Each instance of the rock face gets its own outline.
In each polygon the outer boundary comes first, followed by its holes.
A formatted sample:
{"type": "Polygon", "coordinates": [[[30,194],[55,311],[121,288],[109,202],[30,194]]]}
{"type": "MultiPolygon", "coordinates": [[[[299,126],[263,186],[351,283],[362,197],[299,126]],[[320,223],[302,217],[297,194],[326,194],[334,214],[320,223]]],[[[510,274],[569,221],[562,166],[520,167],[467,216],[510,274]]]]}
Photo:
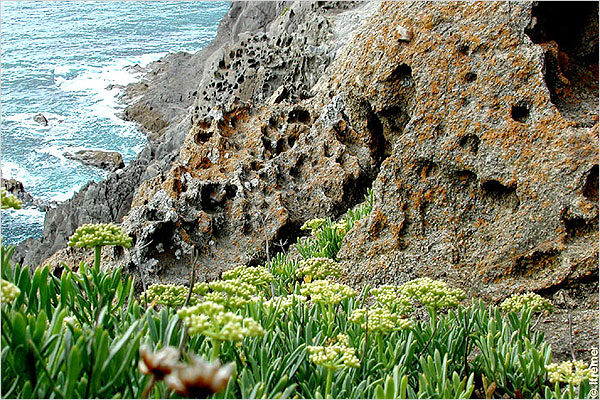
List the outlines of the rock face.
{"type": "Polygon", "coordinates": [[[354,126],[365,120],[371,131],[385,142],[384,161],[374,185],[376,201],[372,215],[349,233],[341,252],[351,282],[400,282],[416,276],[427,275],[442,278],[468,288],[471,294],[496,302],[510,294],[531,290],[549,294],[561,287],[591,281],[591,304],[597,304],[598,248],[598,33],[596,17],[599,5],[591,3],[572,10],[569,4],[554,5],[523,3],[440,3],[436,4],[396,3],[383,5],[377,15],[359,30],[353,42],[330,68],[335,73],[323,88],[332,93],[344,94],[349,107],[348,123],[354,126]],[[412,41],[401,40],[399,27],[412,31],[412,41]],[[564,25],[564,15],[571,16],[566,26],[557,27],[559,17],[564,25]]]}
{"type": "Polygon", "coordinates": [[[82,162],[83,164],[92,166],[110,171],[116,171],[117,169],[121,169],[125,166],[123,160],[122,156],[120,153],[113,151],[89,150],[79,150],[74,153],[64,152],[65,157],[70,159],[82,162]]]}
{"type": "Polygon", "coordinates": [[[113,250],[105,257],[144,277],[147,284],[161,281],[186,282],[193,247],[202,252],[200,279],[212,279],[236,263],[263,263],[266,245],[286,247],[300,234],[299,228],[307,218],[337,216],[361,200],[367,187],[375,188],[375,210],[348,233],[340,253],[349,283],[398,283],[422,275],[444,279],[478,297],[496,302],[513,293],[531,290],[553,296],[560,288],[576,300],[577,307],[597,307],[598,247],[598,31],[598,4],[466,3],[349,3],[245,3],[234,3],[222,23],[216,41],[197,55],[174,54],[151,66],[146,80],[127,88],[125,117],[140,122],[152,141],[137,159],[99,184],[90,183],[67,204],[48,213],[42,245],[31,242],[26,262],[34,265],[59,250],[80,223],[118,221],[135,240],[131,250],[113,250]]]}

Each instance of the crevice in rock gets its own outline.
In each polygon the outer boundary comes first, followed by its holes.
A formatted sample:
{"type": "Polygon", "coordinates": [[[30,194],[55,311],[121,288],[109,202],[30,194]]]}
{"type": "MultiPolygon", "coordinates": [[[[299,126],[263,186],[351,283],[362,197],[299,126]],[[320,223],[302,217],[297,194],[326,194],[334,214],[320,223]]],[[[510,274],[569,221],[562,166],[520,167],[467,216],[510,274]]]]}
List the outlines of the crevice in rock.
{"type": "Polygon", "coordinates": [[[464,81],[467,83],[471,83],[477,80],[477,74],[472,72],[467,72],[464,77],[464,81]]]}
{"type": "Polygon", "coordinates": [[[583,189],[583,193],[584,197],[592,202],[597,204],[599,200],[598,192],[599,180],[599,165],[594,165],[588,173],[586,177],[585,182],[583,189]]]}
{"type": "Polygon", "coordinates": [[[545,51],[544,75],[552,103],[556,106],[563,117],[574,121],[583,120],[582,125],[587,126],[593,123],[592,116],[597,113],[598,91],[598,2],[536,2],[532,9],[532,22],[525,32],[533,42],[543,47],[545,51]]]}
{"type": "Polygon", "coordinates": [[[384,159],[391,155],[392,151],[391,147],[384,134],[384,127],[379,117],[371,109],[369,105],[366,105],[367,113],[367,122],[366,126],[369,136],[369,140],[368,145],[370,150],[371,156],[375,162],[377,171],[379,168],[384,159]]]}
{"type": "Polygon", "coordinates": [[[530,276],[544,270],[554,270],[555,265],[559,262],[559,250],[551,250],[545,252],[535,251],[531,254],[522,256],[518,258],[512,268],[512,273],[517,276],[530,276]]]}
{"type": "Polygon", "coordinates": [[[173,234],[176,226],[174,222],[171,221],[161,222],[156,228],[149,239],[152,244],[152,248],[157,250],[154,252],[159,253],[158,249],[162,248],[165,251],[173,247],[173,234]]]}
{"type": "Polygon", "coordinates": [[[591,223],[587,222],[585,219],[577,217],[571,218],[563,217],[562,219],[564,224],[567,235],[567,240],[578,237],[584,236],[588,234],[592,233],[598,230],[598,224],[597,220],[591,223]]]}

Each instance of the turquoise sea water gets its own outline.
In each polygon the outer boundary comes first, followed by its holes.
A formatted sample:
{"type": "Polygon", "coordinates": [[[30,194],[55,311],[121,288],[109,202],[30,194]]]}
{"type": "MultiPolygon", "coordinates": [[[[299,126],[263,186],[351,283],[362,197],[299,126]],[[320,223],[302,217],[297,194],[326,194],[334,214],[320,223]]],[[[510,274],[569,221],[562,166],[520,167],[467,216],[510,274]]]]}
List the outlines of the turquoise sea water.
{"type": "MultiPolygon", "coordinates": [[[[15,178],[23,182],[27,191],[35,197],[59,201],[67,200],[87,182],[102,180],[106,172],[66,159],[62,153],[85,149],[119,150],[127,164],[144,147],[146,139],[133,123],[123,121],[116,116],[123,107],[118,101],[122,86],[140,79],[141,75],[126,67],[136,65],[144,66],[169,52],[183,51],[194,52],[207,45],[214,38],[219,22],[230,7],[228,2],[104,1],[1,1],[0,6],[1,169],[3,178],[15,178]],[[33,122],[33,116],[41,112],[49,119],[49,125],[45,127],[33,122]]],[[[15,244],[28,237],[41,236],[45,214],[33,208],[16,211],[3,211],[1,227],[4,243],[15,244]]]]}

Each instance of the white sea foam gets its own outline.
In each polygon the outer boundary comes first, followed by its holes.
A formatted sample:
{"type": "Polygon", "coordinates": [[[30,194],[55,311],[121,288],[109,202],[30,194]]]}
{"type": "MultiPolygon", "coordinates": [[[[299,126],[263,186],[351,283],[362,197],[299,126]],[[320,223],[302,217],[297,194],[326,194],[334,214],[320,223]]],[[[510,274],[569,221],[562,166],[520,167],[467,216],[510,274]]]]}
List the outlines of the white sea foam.
{"type": "Polygon", "coordinates": [[[9,161],[4,161],[4,159],[1,163],[2,179],[15,179],[20,181],[25,184],[29,182],[33,182],[37,179],[24,168],[23,168],[16,163],[9,161]]]}
{"type": "Polygon", "coordinates": [[[92,96],[93,104],[85,110],[100,118],[106,118],[119,125],[127,125],[128,123],[117,116],[117,112],[124,107],[118,100],[124,87],[141,79],[144,73],[130,67],[138,65],[143,68],[150,63],[159,59],[168,53],[154,53],[116,60],[105,66],[101,67],[72,65],[58,66],[54,67],[55,83],[61,90],[67,92],[84,93],[92,96]],[[72,77],[68,76],[77,71],[81,71],[72,77]]]}
{"type": "Polygon", "coordinates": [[[80,190],[84,186],[81,184],[77,184],[67,188],[63,188],[59,191],[49,191],[47,194],[48,198],[53,201],[62,202],[66,201],[72,198],[74,194],[80,190]]]}

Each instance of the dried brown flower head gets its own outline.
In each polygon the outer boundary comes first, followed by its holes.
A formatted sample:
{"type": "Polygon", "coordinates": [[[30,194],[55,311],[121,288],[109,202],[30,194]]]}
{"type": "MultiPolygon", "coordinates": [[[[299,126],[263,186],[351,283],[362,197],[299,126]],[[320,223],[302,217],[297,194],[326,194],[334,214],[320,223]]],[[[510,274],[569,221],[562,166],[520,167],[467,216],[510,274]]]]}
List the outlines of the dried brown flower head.
{"type": "Polygon", "coordinates": [[[191,365],[174,370],[171,374],[166,377],[165,382],[170,389],[181,395],[191,398],[205,398],[224,389],[228,382],[233,372],[233,366],[229,364],[225,366],[221,366],[220,362],[209,363],[196,356],[191,356],[191,365]]]}
{"type": "Polygon", "coordinates": [[[180,355],[179,349],[172,347],[166,347],[154,353],[147,347],[142,347],[140,350],[140,355],[141,357],[138,365],[141,372],[146,375],[153,375],[155,380],[163,380],[168,375],[172,373],[178,366],[178,362],[180,355]]]}

